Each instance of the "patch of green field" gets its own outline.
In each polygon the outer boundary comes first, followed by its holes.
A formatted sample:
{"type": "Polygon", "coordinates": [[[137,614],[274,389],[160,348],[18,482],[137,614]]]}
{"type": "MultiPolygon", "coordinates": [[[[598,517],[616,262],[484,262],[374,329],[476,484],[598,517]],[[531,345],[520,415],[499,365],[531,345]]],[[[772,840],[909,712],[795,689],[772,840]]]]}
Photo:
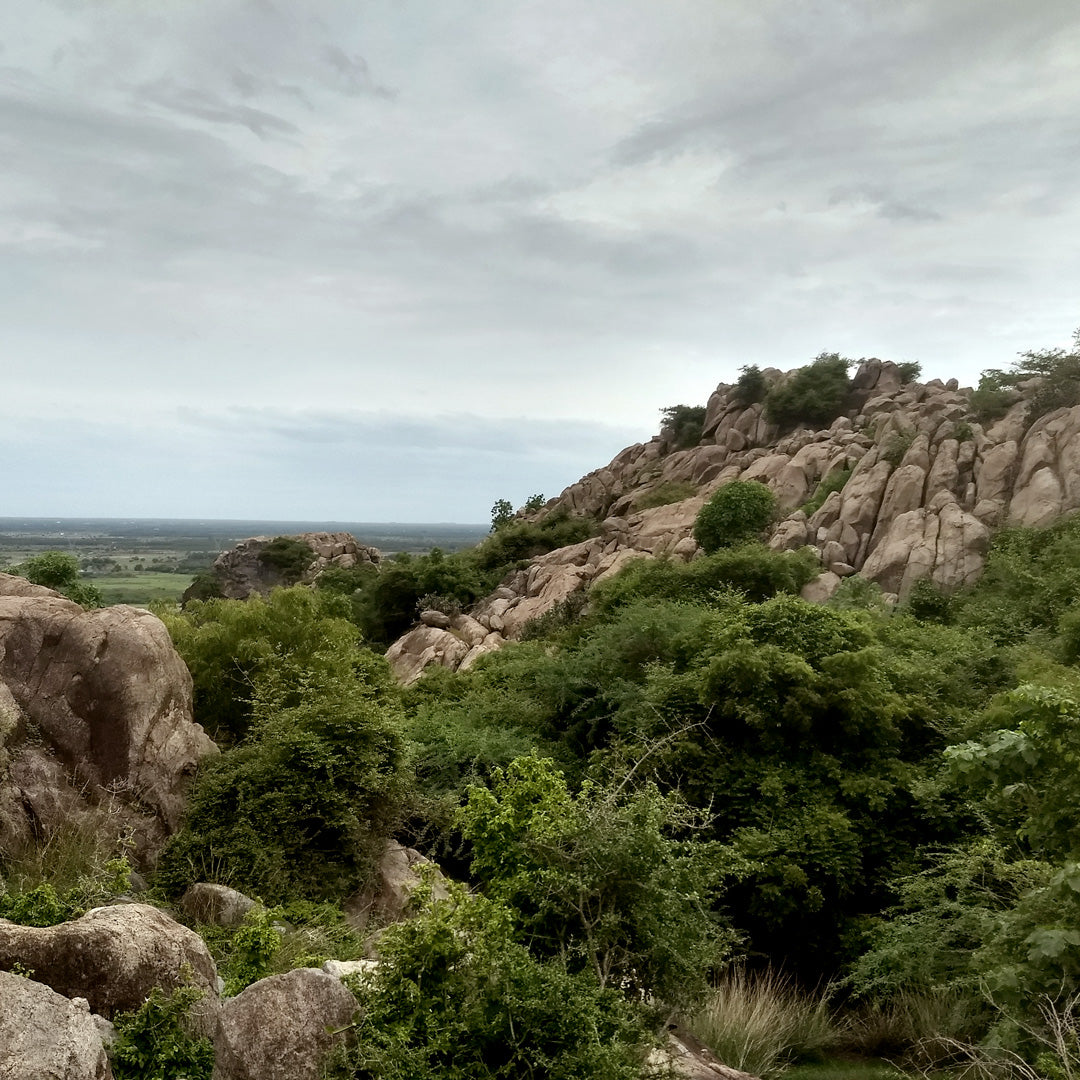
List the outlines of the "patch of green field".
{"type": "Polygon", "coordinates": [[[101,593],[104,605],[125,604],[144,606],[153,600],[178,600],[183,592],[191,582],[191,578],[180,574],[152,572],[133,572],[126,574],[109,574],[98,576],[87,576],[84,581],[97,587],[101,593]]]}
{"type": "Polygon", "coordinates": [[[904,1072],[891,1063],[878,1059],[835,1059],[821,1062],[793,1066],[783,1072],[783,1080],[909,1080],[910,1074],[904,1072]]]}

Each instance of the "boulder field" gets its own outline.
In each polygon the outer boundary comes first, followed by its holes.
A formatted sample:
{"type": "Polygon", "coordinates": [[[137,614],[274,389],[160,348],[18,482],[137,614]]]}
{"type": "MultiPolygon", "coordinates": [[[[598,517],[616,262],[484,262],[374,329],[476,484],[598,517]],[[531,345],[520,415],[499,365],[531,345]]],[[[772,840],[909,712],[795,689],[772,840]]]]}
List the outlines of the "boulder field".
{"type": "MultiPolygon", "coordinates": [[[[878,584],[889,598],[903,597],[924,578],[948,592],[973,583],[982,571],[992,529],[1004,525],[1043,526],[1080,507],[1080,406],[1057,409],[1029,422],[1026,392],[1018,392],[1006,415],[992,423],[980,424],[971,406],[971,391],[951,381],[903,382],[898,365],[872,358],[859,364],[844,411],[826,428],[783,430],[769,423],[763,404],[739,404],[735,387],[721,383],[709,399],[700,443],[688,449],[674,449],[664,435],[629,447],[548,502],[540,514],[565,511],[599,520],[599,536],[536,558],[468,612],[445,623],[441,612],[422,612],[420,624],[392,645],[387,655],[400,681],[411,684],[430,663],[456,670],[469,667],[481,655],[518,638],[527,623],[589,585],[615,573],[634,558],[666,556],[688,561],[698,552],[691,533],[698,511],[717,489],[731,480],[758,480],[773,489],[781,512],[766,541],[775,550],[810,548],[821,561],[822,573],[804,592],[805,599],[825,600],[853,573],[878,584]],[[803,509],[822,479],[851,471],[845,484],[808,513],[803,509]],[[639,509],[650,497],[676,488],[694,493],[664,505],[639,509]]],[[[763,373],[770,386],[791,376],[769,369],[763,373]]]]}

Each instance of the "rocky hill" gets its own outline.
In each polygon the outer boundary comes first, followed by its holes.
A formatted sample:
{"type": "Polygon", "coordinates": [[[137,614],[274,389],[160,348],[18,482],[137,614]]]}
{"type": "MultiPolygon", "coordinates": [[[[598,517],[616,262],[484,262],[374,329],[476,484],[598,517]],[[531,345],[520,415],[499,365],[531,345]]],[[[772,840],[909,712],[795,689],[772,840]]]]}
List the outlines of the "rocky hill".
{"type": "MultiPolygon", "coordinates": [[[[759,480],[775,492],[781,513],[767,540],[774,550],[810,548],[821,562],[821,575],[803,591],[806,599],[825,600],[852,574],[877,583],[891,601],[904,597],[919,580],[928,579],[947,592],[972,583],[981,573],[992,529],[1007,524],[1042,526],[1080,507],[1080,406],[1053,410],[1033,419],[1029,405],[1033,385],[1009,392],[1003,417],[983,423],[972,405],[972,391],[954,381],[905,382],[901,366],[874,358],[860,363],[838,415],[826,428],[783,428],[770,422],[763,403],[741,404],[735,385],[720,384],[709,398],[700,441],[687,449],[675,449],[668,434],[629,447],[548,502],[541,514],[564,510],[600,520],[600,536],[539,557],[464,615],[447,622],[436,612],[422,614],[422,624],[394,643],[387,655],[401,680],[411,682],[431,663],[463,669],[481,655],[520,635],[527,622],[639,557],[693,558],[698,550],[690,532],[699,510],[719,487],[732,480],[759,480]],[[823,481],[835,488],[816,506],[811,501],[823,481]],[[675,500],[649,507],[671,495],[675,500]]],[[[761,372],[767,389],[782,383],[795,373],[761,372]]]]}

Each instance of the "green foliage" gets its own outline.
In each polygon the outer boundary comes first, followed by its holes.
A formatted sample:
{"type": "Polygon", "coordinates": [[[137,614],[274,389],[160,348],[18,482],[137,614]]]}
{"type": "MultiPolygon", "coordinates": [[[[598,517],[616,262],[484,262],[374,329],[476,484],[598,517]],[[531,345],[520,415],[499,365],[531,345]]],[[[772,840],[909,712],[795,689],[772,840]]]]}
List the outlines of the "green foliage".
{"type": "Polygon", "coordinates": [[[897,370],[902,384],[907,384],[915,381],[921,376],[921,364],[917,362],[902,362],[897,365],[897,370]]]}
{"type": "Polygon", "coordinates": [[[723,549],[711,555],[695,559],[688,563],[659,559],[634,560],[617,575],[592,587],[589,593],[590,607],[599,616],[644,597],[709,604],[719,595],[735,590],[751,601],[762,601],[780,593],[797,593],[820,573],[820,562],[808,552],[775,552],[761,544],[746,544],[736,548],[723,549]]]}
{"type": "Polygon", "coordinates": [[[87,608],[102,607],[101,594],[95,586],[82,582],[78,559],[72,554],[59,551],[48,551],[32,557],[20,564],[11,568],[8,572],[25,578],[33,583],[52,589],[87,608]]]}
{"type": "Polygon", "coordinates": [[[693,537],[707,554],[712,554],[721,548],[733,546],[756,539],[774,519],[776,512],[776,497],[768,487],[756,481],[743,481],[735,480],[724,485],[706,502],[696,518],[693,530],[693,537]]]}
{"type": "Polygon", "coordinates": [[[118,1038],[111,1050],[113,1074],[117,1080],[210,1080],[214,1064],[214,1048],[209,1039],[193,1036],[188,1015],[204,993],[193,987],[182,987],[168,994],[155,985],[142,1006],[134,1011],[118,1015],[115,1020],[118,1038]]]}
{"type": "Polygon", "coordinates": [[[368,1080],[514,1080],[526,1076],[540,1080],[638,1080],[650,1040],[641,1010],[612,987],[600,988],[590,973],[571,973],[557,960],[539,961],[516,939],[513,916],[503,905],[483,897],[471,897],[454,885],[449,901],[431,905],[418,917],[391,927],[380,940],[380,966],[372,978],[354,986],[364,1017],[357,1030],[355,1044],[340,1055],[334,1076],[368,1080]]]}
{"type": "Polygon", "coordinates": [[[906,601],[906,609],[913,617],[925,621],[947,624],[952,616],[952,598],[927,578],[916,583],[906,601]]]}
{"type": "Polygon", "coordinates": [[[676,405],[661,409],[661,434],[671,450],[684,450],[699,445],[703,436],[703,428],[707,409],[703,406],[676,405]]]}
{"type": "Polygon", "coordinates": [[[538,513],[542,510],[545,503],[545,499],[543,494],[539,493],[531,496],[524,502],[523,509],[526,514],[534,514],[538,513]]]}
{"type": "Polygon", "coordinates": [[[1001,385],[997,377],[998,373],[984,372],[976,389],[972,392],[969,402],[970,407],[976,418],[983,425],[1003,417],[1017,396],[1001,385]]]}
{"type": "Polygon", "coordinates": [[[222,974],[225,981],[224,992],[226,996],[235,996],[249,985],[271,973],[271,963],[282,942],[281,920],[285,915],[282,907],[268,909],[258,905],[246,914],[241,925],[231,937],[229,955],[222,974]]]}
{"type": "Polygon", "coordinates": [[[643,510],[662,506],[682,501],[695,495],[698,489],[697,485],[687,481],[665,481],[635,499],[633,504],[635,510],[643,510]]]}
{"type": "Polygon", "coordinates": [[[519,563],[561,547],[579,543],[597,534],[597,524],[592,520],[563,511],[550,514],[538,522],[513,521],[505,525],[484,541],[471,553],[479,570],[502,577],[519,563]]]}
{"type": "Polygon", "coordinates": [[[32,886],[23,885],[16,879],[12,889],[0,878],[0,918],[24,925],[38,927],[51,926],[79,917],[92,907],[99,906],[127,890],[131,866],[125,858],[115,858],[106,862],[96,873],[83,875],[72,887],[58,890],[52,882],[42,881],[32,886]]]}
{"type": "Polygon", "coordinates": [[[842,490],[853,473],[853,467],[841,467],[833,470],[820,481],[811,497],[800,509],[809,517],[821,507],[831,493],[842,490]]]}
{"type": "Polygon", "coordinates": [[[732,396],[735,402],[745,407],[762,401],[766,395],[768,387],[765,377],[757,365],[748,365],[740,368],[740,376],[735,385],[732,396]]]}
{"type": "Polygon", "coordinates": [[[512,504],[507,499],[498,499],[493,505],[491,511],[491,531],[494,532],[510,522],[513,518],[514,513],[512,504]]]}
{"type": "Polygon", "coordinates": [[[888,462],[894,469],[899,467],[904,458],[914,441],[915,433],[911,431],[902,433],[896,432],[889,436],[881,448],[880,459],[888,462]]]}
{"type": "Polygon", "coordinates": [[[315,560],[315,552],[304,542],[289,536],[278,536],[273,539],[259,553],[258,558],[261,563],[275,569],[281,576],[286,585],[291,585],[300,581],[315,560]]]}
{"type": "Polygon", "coordinates": [[[191,881],[215,880],[275,901],[304,896],[320,898],[345,896],[367,879],[374,857],[396,822],[401,801],[402,738],[396,709],[374,701],[354,677],[340,672],[318,672],[296,686],[289,672],[275,680],[268,672],[254,701],[253,737],[203,767],[192,790],[184,829],[171,839],[162,856],[157,879],[167,891],[178,893],[191,881]]]}
{"type": "MultiPolygon", "coordinates": [[[[1024,352],[1008,371],[992,369],[983,372],[977,394],[984,394],[989,404],[995,391],[1001,400],[1005,400],[1005,391],[1022,387],[1031,380],[1039,380],[1029,400],[1028,419],[1034,419],[1058,408],[1074,406],[1080,402],[1080,328],[1074,334],[1072,350],[1068,351],[1059,348],[1024,352]]],[[[971,404],[978,411],[974,396],[971,404]]]]}
{"type": "Polygon", "coordinates": [[[835,353],[821,353],[811,364],[799,369],[789,377],[773,385],[765,397],[765,414],[769,421],[782,427],[805,423],[820,426],[828,424],[842,412],[850,387],[850,381],[847,374],[850,361],[835,353]]]}
{"type": "Polygon", "coordinates": [[[708,902],[717,885],[719,865],[716,854],[699,841],[673,838],[701,826],[703,820],[673,796],[665,796],[651,783],[634,790],[624,783],[606,785],[586,780],[576,797],[570,794],[563,775],[551,761],[527,756],[494,773],[491,788],[473,786],[461,815],[462,832],[472,848],[472,871],[489,895],[515,912],[535,954],[567,961],[573,970],[590,971],[602,987],[614,986],[677,1006],[702,995],[704,975],[721,959],[732,938],[721,933],[708,902]]]}
{"type": "Polygon", "coordinates": [[[383,661],[360,649],[357,628],[344,616],[350,612],[346,599],[328,592],[297,587],[274,590],[267,600],[255,594],[243,601],[217,599],[189,604],[185,611],[159,613],[194,679],[194,715],[218,743],[231,744],[243,738],[251,721],[253,702],[265,680],[273,680],[278,694],[285,693],[288,702],[295,705],[313,675],[354,675],[357,694],[370,697],[389,694],[392,681],[383,661]]]}

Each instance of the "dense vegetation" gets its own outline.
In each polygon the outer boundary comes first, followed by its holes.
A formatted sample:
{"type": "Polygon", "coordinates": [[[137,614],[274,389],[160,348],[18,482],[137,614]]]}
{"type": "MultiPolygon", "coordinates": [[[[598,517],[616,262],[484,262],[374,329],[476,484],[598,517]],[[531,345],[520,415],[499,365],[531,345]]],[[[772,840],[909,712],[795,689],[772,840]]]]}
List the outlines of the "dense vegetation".
{"type": "MultiPolygon", "coordinates": [[[[661,1026],[676,1015],[717,1045],[732,1064],[774,1075],[801,1055],[833,1049],[902,1059],[919,1071],[985,1069],[985,1075],[1061,1080],[1080,1069],[1080,516],[1043,530],[1009,529],[997,533],[980,583],[950,597],[923,583],[898,610],[886,608],[876,587],[851,577],[829,605],[810,605],[797,596],[820,567],[807,552],[773,552],[757,541],[775,507],[764,485],[729,483],[704,507],[695,532],[707,553],[689,563],[643,558],[593,588],[579,610],[549,620],[463,674],[434,669],[405,691],[376,651],[427,607],[460,610],[534,555],[591,535],[592,522],[557,514],[527,522],[496,504],[491,535],[475,549],[326,573],[315,588],[294,587],[243,602],[214,599],[160,612],[193,675],[197,716],[224,748],[197,776],[184,826],[167,847],[152,881],[163,903],[195,880],[221,880],[278,907],[258,910],[238,932],[203,928],[233,993],[258,976],[327,955],[359,955],[364,944],[343,925],[341,902],[369,883],[374,858],[390,836],[418,846],[461,882],[444,901],[421,889],[415,917],[382,934],[378,975],[356,988],[366,1020],[333,1066],[337,1078],[636,1078],[661,1026]]],[[[0,916],[54,922],[119,889],[116,859],[62,891],[6,866],[0,916]]],[[[207,1049],[172,1031],[164,1049],[149,1049],[155,1024],[174,1021],[183,1001],[157,999],[123,1022],[118,1066],[143,1054],[205,1072],[207,1049]]],[[[811,365],[833,388],[785,415],[821,423],[847,388],[845,362],[830,355],[811,365]]],[[[811,497],[817,505],[848,478],[838,470],[811,497]]]]}

